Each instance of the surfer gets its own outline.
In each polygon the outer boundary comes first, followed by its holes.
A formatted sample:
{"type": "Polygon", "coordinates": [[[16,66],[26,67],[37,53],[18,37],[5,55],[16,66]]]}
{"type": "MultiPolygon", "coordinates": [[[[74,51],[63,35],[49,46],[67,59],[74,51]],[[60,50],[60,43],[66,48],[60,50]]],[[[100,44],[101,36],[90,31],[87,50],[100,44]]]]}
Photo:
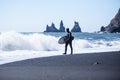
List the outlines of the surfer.
{"type": "Polygon", "coordinates": [[[67,36],[68,38],[66,42],[65,43],[65,53],[64,54],[68,53],[67,52],[67,46],[69,45],[71,49],[71,54],[73,54],[73,53],[72,40],[75,38],[71,35],[73,34],[69,31],[69,28],[66,28],[67,36]]]}

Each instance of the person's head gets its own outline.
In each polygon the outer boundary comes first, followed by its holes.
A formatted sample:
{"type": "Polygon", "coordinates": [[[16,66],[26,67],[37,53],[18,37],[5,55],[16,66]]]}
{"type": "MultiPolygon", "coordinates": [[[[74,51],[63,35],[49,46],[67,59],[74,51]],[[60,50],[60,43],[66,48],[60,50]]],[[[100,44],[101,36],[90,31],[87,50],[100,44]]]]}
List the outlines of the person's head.
{"type": "Polygon", "coordinates": [[[69,32],[70,32],[68,27],[67,29],[66,27],[66,31],[69,32]]]}

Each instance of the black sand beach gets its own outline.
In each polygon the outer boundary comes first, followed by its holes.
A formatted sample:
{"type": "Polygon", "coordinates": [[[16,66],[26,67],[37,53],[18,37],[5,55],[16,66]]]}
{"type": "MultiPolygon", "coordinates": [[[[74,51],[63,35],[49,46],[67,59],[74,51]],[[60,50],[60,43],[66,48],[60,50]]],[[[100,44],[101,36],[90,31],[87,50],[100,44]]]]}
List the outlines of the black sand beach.
{"type": "Polygon", "coordinates": [[[48,57],[32,59],[21,61],[10,63],[2,65],[0,65],[0,80],[120,80],[120,52],[116,51],[117,52],[111,52],[93,53],[82,54],[66,55],[58,56],[48,57]]]}

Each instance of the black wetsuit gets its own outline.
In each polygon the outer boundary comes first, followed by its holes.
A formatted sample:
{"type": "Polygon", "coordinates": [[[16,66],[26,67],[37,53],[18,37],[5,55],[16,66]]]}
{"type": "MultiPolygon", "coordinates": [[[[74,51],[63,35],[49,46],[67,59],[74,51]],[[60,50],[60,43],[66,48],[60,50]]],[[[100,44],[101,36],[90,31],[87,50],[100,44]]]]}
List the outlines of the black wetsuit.
{"type": "Polygon", "coordinates": [[[73,54],[72,41],[72,36],[71,32],[70,33],[69,31],[67,35],[68,39],[65,44],[65,53],[63,54],[66,54],[67,50],[67,46],[69,45],[71,49],[71,54],[73,54]]]}

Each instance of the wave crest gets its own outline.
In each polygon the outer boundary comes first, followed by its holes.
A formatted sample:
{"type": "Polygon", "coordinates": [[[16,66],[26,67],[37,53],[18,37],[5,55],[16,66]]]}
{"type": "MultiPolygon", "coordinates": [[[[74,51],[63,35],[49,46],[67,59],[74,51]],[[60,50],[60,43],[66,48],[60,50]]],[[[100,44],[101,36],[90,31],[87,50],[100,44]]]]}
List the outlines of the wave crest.
{"type": "Polygon", "coordinates": [[[1,33],[0,38],[0,49],[3,50],[7,51],[16,50],[46,50],[44,51],[48,50],[46,51],[51,50],[58,50],[57,46],[59,46],[57,43],[58,38],[55,38],[57,37],[41,34],[37,34],[37,33],[26,35],[22,34],[12,31],[10,32],[1,33]]]}
{"type": "MultiPolygon", "coordinates": [[[[59,37],[52,36],[50,35],[46,35],[41,33],[25,34],[18,33],[14,31],[9,31],[11,32],[5,32],[0,34],[0,50],[7,51],[22,50],[29,50],[44,51],[57,51],[64,50],[64,45],[62,45],[58,44],[58,41],[59,37]]],[[[115,41],[109,41],[97,40],[93,41],[82,39],[80,39],[76,38],[73,42],[73,47],[75,51],[79,51],[80,49],[87,48],[102,48],[106,47],[104,48],[109,47],[120,47],[120,42],[119,40],[115,41]]],[[[68,48],[69,50],[69,47],[68,48]]]]}

